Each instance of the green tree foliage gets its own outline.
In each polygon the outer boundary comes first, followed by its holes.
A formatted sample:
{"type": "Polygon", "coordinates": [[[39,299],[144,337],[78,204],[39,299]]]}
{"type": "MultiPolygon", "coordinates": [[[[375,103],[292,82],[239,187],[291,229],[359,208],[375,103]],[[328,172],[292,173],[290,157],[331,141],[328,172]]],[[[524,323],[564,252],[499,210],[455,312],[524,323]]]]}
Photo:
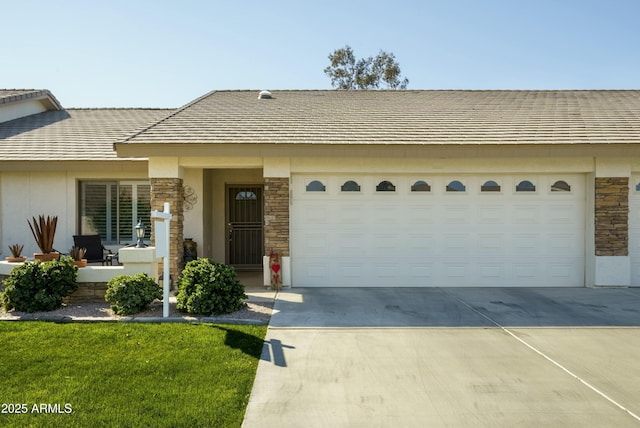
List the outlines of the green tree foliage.
{"type": "Polygon", "coordinates": [[[357,59],[351,47],[347,45],[343,48],[338,49],[329,55],[330,65],[323,70],[330,77],[332,86],[337,89],[357,90],[378,89],[405,89],[410,81],[406,78],[402,79],[400,67],[393,53],[388,53],[381,50],[376,57],[372,57],[357,59]]]}

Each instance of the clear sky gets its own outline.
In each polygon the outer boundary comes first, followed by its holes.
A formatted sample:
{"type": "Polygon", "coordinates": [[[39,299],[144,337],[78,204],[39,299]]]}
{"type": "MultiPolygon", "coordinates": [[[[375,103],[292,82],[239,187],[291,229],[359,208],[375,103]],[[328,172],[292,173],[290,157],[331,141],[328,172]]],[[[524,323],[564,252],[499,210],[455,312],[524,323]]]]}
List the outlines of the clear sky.
{"type": "Polygon", "coordinates": [[[330,80],[323,72],[331,52],[349,43],[357,57],[375,56],[380,50],[394,53],[404,76],[409,78],[409,89],[640,89],[640,0],[398,0],[394,1],[334,0],[102,0],[3,0],[0,6],[0,88],[50,89],[65,107],[178,107],[214,89],[331,89],[330,80]]]}

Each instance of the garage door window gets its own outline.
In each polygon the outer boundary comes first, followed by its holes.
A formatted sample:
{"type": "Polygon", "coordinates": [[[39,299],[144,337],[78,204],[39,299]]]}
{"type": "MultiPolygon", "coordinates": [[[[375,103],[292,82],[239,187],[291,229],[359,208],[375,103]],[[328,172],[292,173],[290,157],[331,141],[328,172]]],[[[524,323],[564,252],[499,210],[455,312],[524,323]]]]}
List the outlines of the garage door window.
{"type": "Polygon", "coordinates": [[[551,191],[554,192],[569,192],[571,191],[571,187],[567,182],[560,180],[551,185],[551,191]]]}
{"type": "Polygon", "coordinates": [[[411,191],[414,192],[430,192],[431,190],[431,186],[426,182],[422,180],[417,180],[411,187],[411,191]]]}
{"type": "Polygon", "coordinates": [[[501,188],[501,186],[495,181],[489,180],[484,183],[481,187],[481,192],[500,192],[501,188]]]}
{"type": "Polygon", "coordinates": [[[389,181],[381,181],[376,187],[376,191],[379,192],[395,192],[396,188],[396,186],[392,183],[389,181]]]}
{"type": "Polygon", "coordinates": [[[341,191],[344,192],[359,192],[361,189],[360,185],[357,182],[350,180],[344,183],[341,187],[341,191]]]}
{"type": "Polygon", "coordinates": [[[446,187],[446,191],[449,192],[463,192],[467,191],[465,186],[462,182],[455,180],[449,183],[446,187]]]}
{"type": "Polygon", "coordinates": [[[527,180],[522,180],[516,187],[516,192],[535,192],[536,189],[535,185],[531,182],[527,180]]]}
{"type": "Polygon", "coordinates": [[[314,180],[307,184],[306,189],[307,192],[324,192],[326,191],[326,187],[321,181],[317,180],[314,180]]]}

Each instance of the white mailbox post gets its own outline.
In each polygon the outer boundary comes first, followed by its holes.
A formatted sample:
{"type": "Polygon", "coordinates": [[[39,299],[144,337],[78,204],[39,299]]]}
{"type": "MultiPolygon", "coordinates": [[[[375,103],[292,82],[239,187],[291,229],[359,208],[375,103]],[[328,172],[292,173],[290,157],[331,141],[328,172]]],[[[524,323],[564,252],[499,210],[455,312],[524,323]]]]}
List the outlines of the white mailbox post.
{"type": "Polygon", "coordinates": [[[172,216],[170,212],[170,205],[167,201],[164,205],[164,211],[162,212],[155,210],[151,212],[151,218],[154,219],[155,240],[156,250],[156,257],[163,257],[163,317],[169,317],[169,291],[170,283],[169,274],[170,222],[172,216]]]}

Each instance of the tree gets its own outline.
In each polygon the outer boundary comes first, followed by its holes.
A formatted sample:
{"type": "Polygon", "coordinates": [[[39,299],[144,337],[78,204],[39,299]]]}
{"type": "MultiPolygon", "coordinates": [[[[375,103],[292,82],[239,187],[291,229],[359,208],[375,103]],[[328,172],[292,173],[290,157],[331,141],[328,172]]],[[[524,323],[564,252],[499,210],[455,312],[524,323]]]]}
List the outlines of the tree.
{"type": "Polygon", "coordinates": [[[401,71],[393,53],[388,53],[381,50],[376,57],[370,57],[357,60],[351,47],[347,45],[344,48],[338,49],[329,55],[330,65],[323,70],[330,77],[332,86],[338,89],[379,89],[382,85],[384,89],[406,89],[409,82],[408,78],[401,79],[401,71]]]}

